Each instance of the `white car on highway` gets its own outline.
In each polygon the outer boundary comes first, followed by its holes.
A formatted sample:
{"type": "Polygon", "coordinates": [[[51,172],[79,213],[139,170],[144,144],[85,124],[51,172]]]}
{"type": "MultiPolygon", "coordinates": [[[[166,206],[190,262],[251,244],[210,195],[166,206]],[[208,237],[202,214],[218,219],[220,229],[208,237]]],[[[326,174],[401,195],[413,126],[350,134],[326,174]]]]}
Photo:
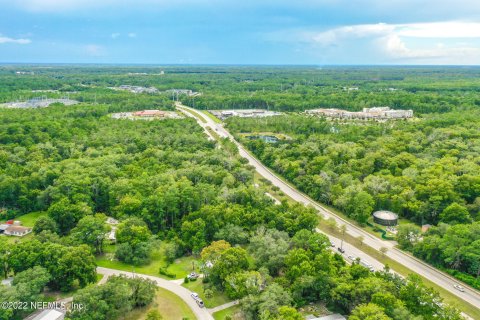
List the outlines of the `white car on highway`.
{"type": "Polygon", "coordinates": [[[460,285],[456,284],[455,283],[454,288],[462,292],[465,292],[465,288],[460,285]]]}

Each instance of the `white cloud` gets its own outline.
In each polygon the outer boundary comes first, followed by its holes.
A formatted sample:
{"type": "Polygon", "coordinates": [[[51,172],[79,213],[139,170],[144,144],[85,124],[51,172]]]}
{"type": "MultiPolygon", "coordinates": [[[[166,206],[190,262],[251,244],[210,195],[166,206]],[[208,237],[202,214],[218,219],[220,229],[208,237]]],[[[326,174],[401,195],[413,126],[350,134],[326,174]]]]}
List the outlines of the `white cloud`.
{"type": "Polygon", "coordinates": [[[87,55],[94,57],[101,57],[106,55],[106,49],[102,46],[94,44],[89,44],[85,46],[84,45],[84,50],[87,55]]]}
{"type": "Polygon", "coordinates": [[[446,22],[399,24],[388,24],[384,23],[343,26],[319,32],[308,30],[291,30],[268,35],[269,40],[312,44],[315,51],[320,47],[322,52],[329,48],[346,48],[353,43],[358,47],[366,47],[370,46],[369,50],[373,50],[381,53],[391,61],[399,61],[403,60],[411,62],[415,60],[419,62],[427,63],[480,64],[480,22],[444,21],[446,22]],[[454,41],[471,39],[476,45],[462,41],[454,41]],[[435,40],[434,44],[429,40],[435,40]]]}
{"type": "Polygon", "coordinates": [[[403,42],[399,36],[394,34],[383,38],[379,42],[383,42],[383,50],[389,57],[400,60],[415,60],[419,62],[433,62],[441,64],[480,64],[480,48],[465,44],[461,46],[449,47],[442,43],[438,43],[433,47],[426,49],[411,49],[403,42]]]}
{"type": "Polygon", "coordinates": [[[31,43],[31,40],[29,39],[25,39],[19,38],[21,39],[16,39],[8,37],[2,36],[0,33],[0,44],[8,43],[21,44],[27,44],[31,43]]]}
{"type": "Polygon", "coordinates": [[[480,22],[454,22],[417,23],[407,24],[390,24],[382,23],[345,26],[332,29],[321,32],[311,33],[310,41],[326,46],[334,44],[339,41],[350,38],[359,38],[381,36],[392,35],[396,35],[400,37],[423,38],[480,38],[480,22]]]}
{"type": "Polygon", "coordinates": [[[350,37],[361,38],[373,36],[379,36],[384,35],[390,33],[394,30],[394,26],[383,23],[376,24],[371,24],[359,25],[345,26],[337,28],[314,34],[313,34],[311,39],[316,43],[322,45],[327,46],[336,44],[337,42],[350,37]]]}
{"type": "Polygon", "coordinates": [[[394,25],[397,32],[400,36],[422,38],[480,38],[480,22],[462,22],[451,21],[447,22],[426,23],[402,24],[394,25]]]}
{"type": "Polygon", "coordinates": [[[130,32],[129,34],[128,32],[128,37],[133,38],[134,38],[138,35],[136,33],[130,32]]]}
{"type": "Polygon", "coordinates": [[[116,39],[122,34],[118,33],[112,33],[111,36],[112,39],[116,39]]]}

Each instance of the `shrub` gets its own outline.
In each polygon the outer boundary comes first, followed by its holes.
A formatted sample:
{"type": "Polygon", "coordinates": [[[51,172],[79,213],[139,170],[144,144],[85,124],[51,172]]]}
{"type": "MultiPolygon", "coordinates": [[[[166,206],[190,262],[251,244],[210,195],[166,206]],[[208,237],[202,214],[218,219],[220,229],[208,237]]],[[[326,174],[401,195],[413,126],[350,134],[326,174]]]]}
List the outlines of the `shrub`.
{"type": "Polygon", "coordinates": [[[170,278],[175,278],[176,276],[176,275],[168,271],[167,270],[166,268],[162,267],[160,267],[159,272],[162,275],[164,275],[170,278]]]}

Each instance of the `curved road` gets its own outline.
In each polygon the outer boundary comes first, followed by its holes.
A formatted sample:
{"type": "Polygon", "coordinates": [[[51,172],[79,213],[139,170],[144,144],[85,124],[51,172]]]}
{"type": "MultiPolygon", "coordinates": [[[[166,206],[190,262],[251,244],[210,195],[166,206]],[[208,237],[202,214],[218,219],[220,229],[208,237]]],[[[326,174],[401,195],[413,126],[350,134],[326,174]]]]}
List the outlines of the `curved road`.
{"type": "MultiPolygon", "coordinates": [[[[387,247],[388,251],[386,255],[390,258],[395,260],[416,273],[428,279],[463,300],[480,309],[480,293],[474,289],[458,281],[454,278],[432,267],[420,260],[394,247],[392,242],[382,240],[372,235],[361,228],[352,224],[316,202],[284,181],[254,157],[240,144],[233,137],[222,125],[215,122],[209,117],[194,109],[177,103],[177,108],[185,110],[192,110],[205,119],[205,123],[197,119],[197,122],[208,132],[205,128],[209,127],[215,131],[221,137],[228,138],[237,145],[240,155],[248,160],[250,165],[252,165],[260,175],[269,180],[283,192],[296,201],[313,207],[319,211],[325,218],[332,218],[336,220],[338,225],[347,225],[347,233],[354,237],[363,236],[365,244],[377,250],[383,247],[387,247]],[[461,292],[453,287],[457,284],[463,286],[465,291],[461,292]]],[[[374,258],[365,258],[370,260],[373,265],[374,258]]],[[[368,255],[362,254],[366,257],[368,255]]]]}
{"type": "Polygon", "coordinates": [[[106,281],[107,276],[116,275],[125,275],[129,277],[139,277],[152,280],[160,287],[169,291],[170,291],[180,297],[191,309],[195,315],[197,319],[202,320],[213,320],[213,317],[206,308],[200,308],[196,303],[194,299],[190,295],[192,292],[178,284],[162,278],[141,274],[123,271],[101,267],[97,267],[97,273],[103,274],[106,281]]]}

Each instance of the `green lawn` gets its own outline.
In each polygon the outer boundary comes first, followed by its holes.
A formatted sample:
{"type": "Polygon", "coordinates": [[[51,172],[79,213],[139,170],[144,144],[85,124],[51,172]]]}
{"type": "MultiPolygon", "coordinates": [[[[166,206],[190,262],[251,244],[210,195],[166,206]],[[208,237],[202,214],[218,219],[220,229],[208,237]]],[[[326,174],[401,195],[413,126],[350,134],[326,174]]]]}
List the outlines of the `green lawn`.
{"type": "Polygon", "coordinates": [[[185,302],[179,297],[173,293],[167,290],[158,287],[157,294],[155,299],[149,306],[142,308],[136,309],[126,314],[122,319],[127,320],[144,320],[149,310],[154,309],[159,311],[164,320],[175,320],[188,319],[192,320],[197,319],[193,313],[193,312],[185,302]]]}
{"type": "Polygon", "coordinates": [[[212,127],[206,127],[206,130],[212,135],[214,139],[218,141],[219,139],[220,141],[220,136],[212,129],[210,128],[212,127]]]}
{"type": "MultiPolygon", "coordinates": [[[[163,250],[163,246],[161,243],[160,246],[153,250],[152,255],[152,260],[149,264],[140,266],[135,266],[118,261],[114,257],[115,245],[109,245],[104,246],[104,254],[97,257],[97,265],[103,267],[138,273],[150,275],[167,279],[171,279],[159,273],[160,267],[165,267],[166,264],[164,259],[163,250]]],[[[176,275],[175,279],[179,279],[183,278],[191,272],[193,271],[193,265],[194,263],[196,273],[198,271],[199,261],[191,256],[178,258],[176,261],[167,268],[168,271],[176,275]]]]}
{"type": "Polygon", "coordinates": [[[212,286],[210,288],[213,291],[213,296],[210,298],[206,298],[203,290],[209,288],[204,284],[203,284],[201,279],[197,279],[196,281],[182,284],[182,285],[190,290],[190,291],[198,293],[198,294],[204,302],[206,307],[209,308],[215,307],[226,303],[231,301],[223,292],[219,291],[212,286]]]}
{"type": "Polygon", "coordinates": [[[202,113],[209,117],[211,119],[216,123],[221,124],[222,122],[221,120],[208,111],[202,111],[202,113]]]}
{"type": "Polygon", "coordinates": [[[201,115],[197,112],[190,109],[181,109],[181,110],[191,114],[198,118],[202,123],[207,123],[207,121],[204,116],[201,115]]]}
{"type": "Polygon", "coordinates": [[[14,220],[18,220],[21,221],[22,225],[28,227],[33,227],[36,221],[39,217],[47,215],[47,212],[41,211],[39,212],[32,212],[15,218],[14,220]]]}
{"type": "MultiPolygon", "coordinates": [[[[12,220],[16,220],[20,221],[23,226],[29,227],[33,227],[35,223],[38,218],[47,214],[46,212],[33,212],[28,214],[26,214],[15,218],[12,220]]],[[[12,245],[19,242],[29,239],[33,237],[32,233],[29,234],[22,237],[10,236],[0,235],[0,240],[1,242],[5,242],[12,245]]]]}
{"type": "Polygon", "coordinates": [[[241,315],[241,309],[240,305],[236,305],[231,307],[214,313],[213,316],[215,320],[225,320],[228,315],[231,319],[242,319],[244,318],[241,315]],[[234,317],[236,314],[240,314],[235,317],[235,318],[234,317]]]}

